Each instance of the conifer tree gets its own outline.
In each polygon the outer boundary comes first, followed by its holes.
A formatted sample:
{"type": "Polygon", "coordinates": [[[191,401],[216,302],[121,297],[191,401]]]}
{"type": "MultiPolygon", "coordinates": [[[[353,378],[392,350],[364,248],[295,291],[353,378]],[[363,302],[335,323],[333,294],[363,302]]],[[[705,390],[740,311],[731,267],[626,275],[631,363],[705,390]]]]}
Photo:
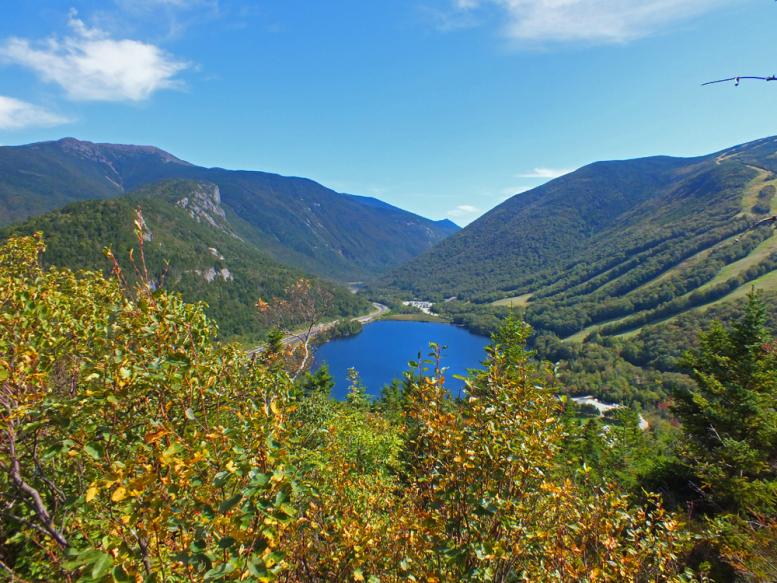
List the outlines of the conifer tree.
{"type": "Polygon", "coordinates": [[[754,291],[749,294],[744,314],[734,326],[727,328],[716,322],[701,338],[700,347],[684,356],[697,387],[676,393],[676,412],[683,424],[686,439],[681,454],[691,479],[691,488],[699,494],[699,499],[691,503],[691,508],[701,512],[708,522],[708,534],[700,552],[724,578],[737,573],[749,580],[772,581],[777,577],[777,566],[773,558],[777,552],[777,353],[769,341],[763,304],[754,291]]]}

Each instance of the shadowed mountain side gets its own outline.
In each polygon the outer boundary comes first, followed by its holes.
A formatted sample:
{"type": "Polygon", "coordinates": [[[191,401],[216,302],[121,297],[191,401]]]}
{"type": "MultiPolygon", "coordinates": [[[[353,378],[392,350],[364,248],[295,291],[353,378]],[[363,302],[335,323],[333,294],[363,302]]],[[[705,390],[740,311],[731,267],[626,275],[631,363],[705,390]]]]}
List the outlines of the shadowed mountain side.
{"type": "MultiPolygon", "coordinates": [[[[266,331],[256,314],[255,303],[258,299],[284,295],[284,290],[303,274],[298,270],[282,265],[240,237],[232,226],[221,203],[218,187],[214,184],[189,181],[166,181],[115,199],[73,203],[65,207],[0,230],[0,238],[40,231],[44,233],[47,249],[42,259],[47,265],[110,272],[111,265],[104,255],[104,247],[109,246],[122,264],[127,278],[134,279],[134,271],[129,261],[129,250],[138,246],[133,227],[136,208],[141,208],[147,229],[144,249],[149,271],[158,284],[181,293],[187,301],[204,301],[209,304],[208,313],[218,321],[222,337],[258,338],[266,331]]],[[[370,311],[370,303],[340,286],[326,283],[333,296],[330,317],[352,316],[370,311]]]]}
{"type": "Polygon", "coordinates": [[[164,179],[189,179],[213,183],[219,186],[225,211],[242,237],[260,247],[281,262],[328,277],[344,280],[369,278],[385,272],[429,249],[459,228],[449,221],[433,221],[371,198],[340,194],[311,180],[253,171],[239,171],[195,166],[155,147],[99,144],[67,138],[58,141],[0,148],[0,224],[6,224],[61,207],[70,202],[88,199],[111,198],[164,179]]]}

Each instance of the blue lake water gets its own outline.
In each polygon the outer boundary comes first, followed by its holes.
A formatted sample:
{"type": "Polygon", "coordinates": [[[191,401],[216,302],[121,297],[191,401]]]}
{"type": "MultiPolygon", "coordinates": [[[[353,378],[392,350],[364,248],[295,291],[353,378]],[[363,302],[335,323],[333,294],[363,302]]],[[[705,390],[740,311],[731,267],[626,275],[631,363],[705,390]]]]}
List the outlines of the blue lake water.
{"type": "Polygon", "coordinates": [[[346,338],[330,341],[319,348],[315,357],[314,370],[326,362],[336,382],[333,397],[344,400],[348,388],[347,371],[350,367],[356,368],[369,393],[378,397],[384,385],[388,384],[395,378],[402,378],[402,373],[408,369],[408,361],[417,360],[420,351],[425,358],[429,351],[429,342],[435,342],[448,348],[443,351],[442,366],[446,367],[446,386],[456,396],[463,385],[461,381],[451,378],[453,374],[464,375],[469,368],[480,368],[480,364],[485,358],[484,348],[489,342],[488,338],[473,334],[464,329],[449,324],[385,320],[366,325],[360,334],[346,338]]]}

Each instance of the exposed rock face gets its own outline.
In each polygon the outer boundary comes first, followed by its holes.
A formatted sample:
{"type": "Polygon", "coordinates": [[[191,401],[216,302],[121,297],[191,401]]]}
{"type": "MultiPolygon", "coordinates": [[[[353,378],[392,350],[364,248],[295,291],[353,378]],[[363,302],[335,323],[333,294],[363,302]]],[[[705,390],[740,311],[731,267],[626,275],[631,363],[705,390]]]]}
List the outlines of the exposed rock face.
{"type": "Polygon", "coordinates": [[[231,230],[227,225],[225,212],[221,204],[220,192],[217,185],[206,183],[202,183],[193,188],[189,196],[184,197],[176,202],[178,207],[188,210],[190,216],[199,223],[204,222],[214,228],[233,234],[231,230]]]}
{"type": "Polygon", "coordinates": [[[202,276],[209,284],[219,276],[223,281],[233,281],[233,276],[230,271],[226,268],[222,268],[218,270],[214,267],[210,267],[204,272],[200,270],[195,270],[195,273],[202,276]]]}
{"type": "Polygon", "coordinates": [[[139,222],[142,232],[143,240],[147,242],[151,242],[153,238],[153,234],[142,215],[139,218],[139,222]]]}

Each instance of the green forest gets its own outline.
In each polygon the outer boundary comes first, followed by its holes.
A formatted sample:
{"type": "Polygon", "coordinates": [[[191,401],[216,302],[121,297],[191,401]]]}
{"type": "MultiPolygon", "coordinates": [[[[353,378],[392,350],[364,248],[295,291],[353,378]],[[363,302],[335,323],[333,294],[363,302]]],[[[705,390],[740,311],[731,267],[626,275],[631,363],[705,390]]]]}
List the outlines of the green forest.
{"type": "MultiPolygon", "coordinates": [[[[128,262],[130,251],[138,247],[137,231],[133,226],[138,209],[142,210],[143,246],[147,269],[154,285],[180,293],[189,302],[206,302],[208,315],[219,323],[219,337],[256,343],[264,337],[268,327],[255,311],[254,304],[260,298],[283,296],[286,289],[304,275],[301,271],[279,263],[237,234],[213,193],[214,186],[207,183],[179,180],[171,180],[141,189],[131,195],[107,200],[79,202],[0,230],[0,240],[13,235],[30,235],[41,230],[46,236],[47,252],[43,259],[44,265],[80,269],[87,268],[109,274],[113,267],[104,252],[107,246],[121,262],[128,262]],[[181,207],[183,199],[189,202],[188,208],[181,207]]],[[[331,319],[356,315],[369,310],[369,303],[361,297],[350,293],[342,286],[319,280],[332,298],[323,315],[331,319]]],[[[139,274],[128,264],[124,275],[131,284],[139,274]]]]}
{"type": "MultiPolygon", "coordinates": [[[[672,389],[675,423],[640,431],[635,413],[625,408],[600,419],[562,397],[564,378],[526,346],[531,327],[510,316],[502,322],[484,356],[484,369],[470,372],[463,400],[450,398],[437,346],[377,400],[370,400],[354,374],[347,401],[331,400],[332,379],[324,368],[293,381],[286,369],[287,348],[276,342],[254,359],[236,345],[214,341],[215,325],[202,309],[140,277],[132,282],[98,272],[46,267],[43,239],[36,236],[9,239],[0,249],[2,428],[6,444],[1,457],[0,571],[18,581],[147,581],[242,580],[265,581],[635,581],[774,580],[777,537],[777,413],[777,350],[762,301],[755,292],[739,304],[729,324],[713,323],[679,359],[689,381],[672,389]]],[[[649,349],[635,342],[632,358],[644,358],[649,349]]]]}
{"type": "Polygon", "coordinates": [[[435,301],[456,297],[461,306],[440,305],[442,311],[453,312],[475,324],[496,307],[513,306],[535,329],[564,338],[583,338],[594,333],[612,338],[638,332],[643,326],[662,323],[696,308],[708,309],[744,295],[753,285],[773,291],[777,261],[777,238],[771,228],[751,228],[757,220],[777,213],[773,139],[765,139],[698,158],[657,157],[591,164],[506,201],[460,232],[380,279],[374,286],[380,292],[435,301]]]}
{"type": "Polygon", "coordinates": [[[773,48],[777,0],[442,0],[310,2],[255,0],[39,0],[4,3],[0,25],[0,583],[777,583],[777,128],[773,48]]]}

